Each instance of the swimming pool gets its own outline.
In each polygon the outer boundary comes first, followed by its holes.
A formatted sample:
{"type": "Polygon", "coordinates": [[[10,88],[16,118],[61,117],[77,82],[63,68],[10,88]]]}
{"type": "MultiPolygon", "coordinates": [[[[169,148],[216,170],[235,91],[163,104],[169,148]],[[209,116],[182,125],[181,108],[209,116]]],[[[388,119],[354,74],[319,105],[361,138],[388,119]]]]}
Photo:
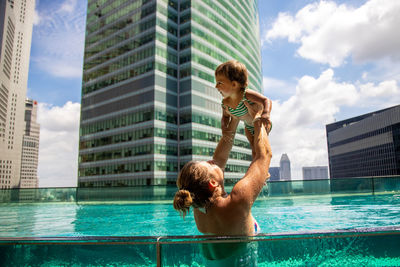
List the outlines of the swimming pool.
{"type": "MultiPolygon", "coordinates": [[[[13,265],[48,266],[72,265],[81,266],[203,266],[207,264],[202,248],[205,244],[219,246],[235,246],[248,243],[249,239],[241,237],[218,237],[202,236],[197,230],[191,213],[184,221],[173,208],[170,200],[153,201],[72,202],[20,203],[0,204],[0,258],[13,265]]],[[[252,238],[252,244],[257,244],[256,249],[249,250],[255,255],[258,266],[274,266],[288,265],[293,266],[316,265],[328,266],[351,265],[375,265],[396,266],[400,264],[400,194],[367,194],[347,195],[320,195],[285,197],[272,197],[260,196],[253,206],[253,214],[260,224],[263,234],[252,238]]]]}
{"type": "MultiPolygon", "coordinates": [[[[5,263],[10,266],[201,266],[209,264],[207,246],[219,247],[227,254],[218,254],[228,258],[242,256],[256,261],[243,266],[280,266],[284,265],[297,266],[313,265],[328,266],[400,266],[400,177],[373,177],[352,179],[311,181],[271,182],[264,188],[253,207],[253,214],[260,224],[262,233],[253,237],[224,237],[199,235],[191,213],[184,221],[172,207],[172,200],[176,187],[108,188],[67,188],[12,190],[0,190],[0,264],[5,263]]],[[[236,266],[233,262],[225,262],[218,266],[236,266]]]]}

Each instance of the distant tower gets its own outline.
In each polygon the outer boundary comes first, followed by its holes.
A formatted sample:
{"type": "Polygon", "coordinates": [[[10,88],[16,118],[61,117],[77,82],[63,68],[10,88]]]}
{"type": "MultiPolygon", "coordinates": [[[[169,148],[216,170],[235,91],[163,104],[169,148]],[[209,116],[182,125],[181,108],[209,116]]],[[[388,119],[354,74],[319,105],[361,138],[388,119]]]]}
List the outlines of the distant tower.
{"type": "Polygon", "coordinates": [[[278,167],[270,167],[269,170],[270,175],[271,175],[268,181],[279,181],[280,179],[280,168],[278,167]]]}
{"type": "Polygon", "coordinates": [[[27,86],[31,41],[33,24],[35,0],[0,0],[0,188],[15,188],[19,186],[20,182],[20,174],[22,147],[24,128],[24,123],[25,103],[27,86]]]}
{"type": "Polygon", "coordinates": [[[280,180],[291,180],[291,174],[290,161],[287,154],[285,153],[286,154],[282,154],[280,161],[280,180]]]}
{"type": "Polygon", "coordinates": [[[321,194],[330,193],[330,183],[328,177],[328,167],[326,166],[315,166],[311,167],[304,167],[302,168],[303,176],[303,192],[306,194],[321,194]]]}
{"type": "Polygon", "coordinates": [[[37,188],[38,186],[37,168],[38,166],[39,142],[40,130],[40,125],[36,122],[37,114],[37,102],[29,99],[27,99],[25,103],[25,132],[23,138],[22,150],[21,169],[20,188],[37,188]]]}
{"type": "Polygon", "coordinates": [[[303,176],[303,180],[309,180],[324,179],[328,179],[328,167],[326,166],[315,166],[311,167],[304,167],[302,168],[303,176]]]}
{"type": "Polygon", "coordinates": [[[283,154],[280,161],[280,167],[270,167],[269,171],[271,175],[268,185],[268,194],[272,196],[273,195],[277,196],[278,195],[287,195],[292,193],[293,192],[291,180],[290,167],[290,162],[288,157],[287,154],[283,154]]]}

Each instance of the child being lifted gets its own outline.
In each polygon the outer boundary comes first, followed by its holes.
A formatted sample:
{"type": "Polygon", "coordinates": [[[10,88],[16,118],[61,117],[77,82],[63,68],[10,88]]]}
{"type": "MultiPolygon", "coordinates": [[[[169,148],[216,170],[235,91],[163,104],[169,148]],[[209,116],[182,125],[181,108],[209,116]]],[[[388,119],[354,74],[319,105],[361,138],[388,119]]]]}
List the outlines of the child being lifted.
{"type": "MultiPolygon", "coordinates": [[[[237,117],[244,122],[246,135],[250,143],[251,147],[253,147],[254,126],[254,122],[251,116],[248,113],[248,109],[249,105],[257,104],[263,106],[263,111],[261,117],[257,117],[255,120],[261,120],[264,125],[265,125],[268,135],[272,128],[272,124],[270,120],[270,114],[272,106],[272,101],[263,95],[253,90],[247,89],[248,83],[248,74],[245,65],[236,60],[230,60],[218,66],[215,71],[216,87],[222,96],[223,97],[222,104],[223,113],[221,121],[221,127],[227,127],[232,116],[237,117]]],[[[233,132],[231,136],[235,136],[233,132]]]]}

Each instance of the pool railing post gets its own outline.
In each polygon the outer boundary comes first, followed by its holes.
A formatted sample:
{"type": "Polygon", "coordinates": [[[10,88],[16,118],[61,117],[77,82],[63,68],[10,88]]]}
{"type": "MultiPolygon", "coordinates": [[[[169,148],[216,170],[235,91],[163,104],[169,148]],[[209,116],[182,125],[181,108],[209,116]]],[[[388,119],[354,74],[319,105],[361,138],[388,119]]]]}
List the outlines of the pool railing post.
{"type": "Polygon", "coordinates": [[[372,184],[372,193],[374,196],[375,192],[375,186],[374,185],[375,181],[374,177],[371,177],[372,182],[371,180],[372,184]]]}
{"type": "Polygon", "coordinates": [[[161,245],[159,241],[160,241],[161,237],[158,237],[157,239],[156,248],[156,252],[157,256],[156,254],[157,262],[157,267],[161,267],[161,245]]]}

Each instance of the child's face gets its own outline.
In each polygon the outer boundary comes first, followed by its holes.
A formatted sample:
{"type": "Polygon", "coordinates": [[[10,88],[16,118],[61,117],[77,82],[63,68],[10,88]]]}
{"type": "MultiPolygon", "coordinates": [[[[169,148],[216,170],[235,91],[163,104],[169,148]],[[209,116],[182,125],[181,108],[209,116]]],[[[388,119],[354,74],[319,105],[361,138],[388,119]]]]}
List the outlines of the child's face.
{"type": "Polygon", "coordinates": [[[222,75],[216,75],[215,80],[216,78],[216,86],[215,86],[224,98],[228,97],[236,93],[240,90],[238,82],[234,81],[230,81],[226,76],[222,75]]]}

